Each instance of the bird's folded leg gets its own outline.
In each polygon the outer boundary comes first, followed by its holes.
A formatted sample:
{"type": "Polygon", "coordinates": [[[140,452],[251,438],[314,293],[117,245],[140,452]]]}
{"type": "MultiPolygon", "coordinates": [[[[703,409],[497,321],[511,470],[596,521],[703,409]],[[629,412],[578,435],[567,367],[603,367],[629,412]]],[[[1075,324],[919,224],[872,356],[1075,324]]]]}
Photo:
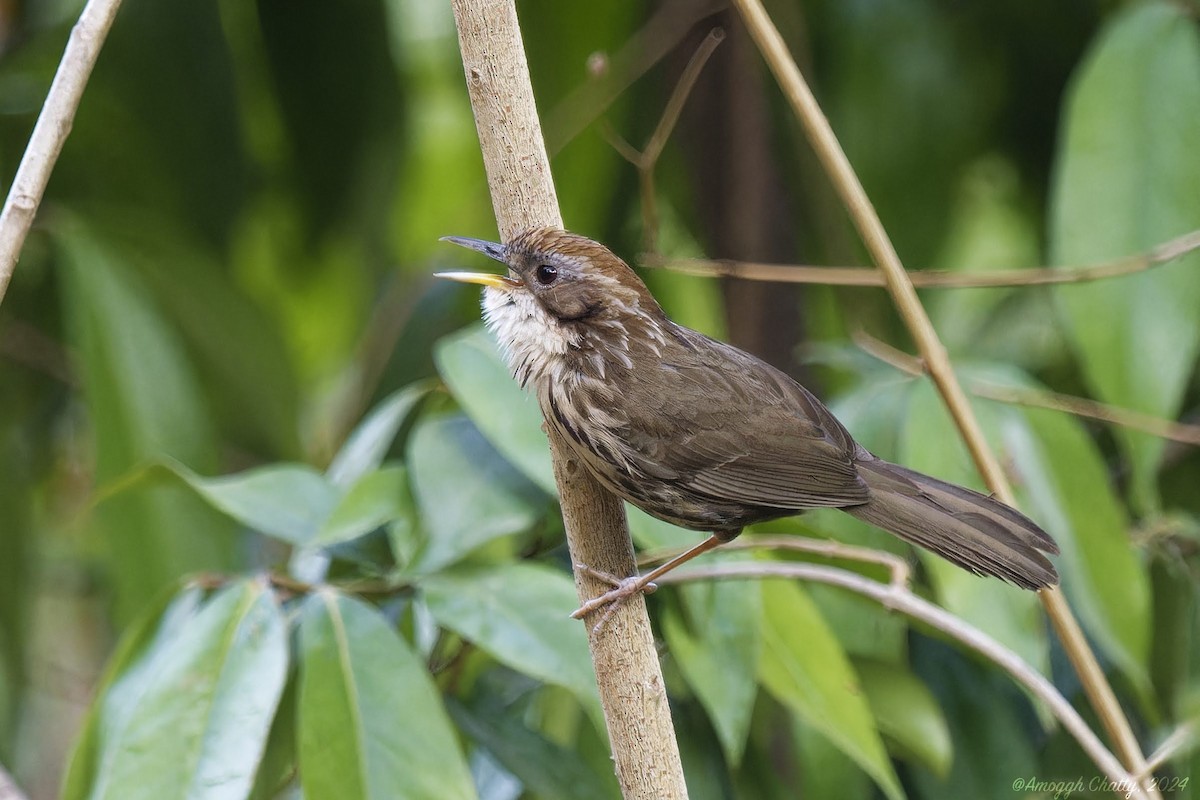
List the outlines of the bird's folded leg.
{"type": "Polygon", "coordinates": [[[583,564],[577,565],[577,569],[614,587],[612,590],[587,601],[571,614],[572,618],[581,619],[595,611],[604,608],[604,613],[593,627],[593,633],[598,632],[616,609],[630,597],[640,593],[652,593],[657,587],[654,580],[701,554],[713,549],[731,538],[729,535],[721,536],[714,534],[701,543],[643,575],[638,575],[621,579],[583,564]]]}

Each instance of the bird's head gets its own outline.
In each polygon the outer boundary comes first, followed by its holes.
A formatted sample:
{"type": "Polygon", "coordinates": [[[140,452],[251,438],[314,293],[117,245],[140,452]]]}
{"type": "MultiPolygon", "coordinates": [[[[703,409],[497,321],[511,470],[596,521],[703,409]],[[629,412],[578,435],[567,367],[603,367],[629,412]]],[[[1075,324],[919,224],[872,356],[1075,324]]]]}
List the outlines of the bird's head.
{"type": "Polygon", "coordinates": [[[627,264],[604,246],[583,236],[552,228],[531,228],[519,234],[505,245],[471,238],[449,236],[442,239],[477,251],[507,265],[508,276],[468,272],[439,273],[439,277],[486,285],[490,290],[507,295],[528,294],[548,315],[563,323],[579,322],[633,312],[659,308],[645,285],[627,264]]]}
{"type": "Polygon", "coordinates": [[[663,326],[665,316],[643,282],[624,261],[602,245],[583,236],[552,228],[531,228],[502,244],[464,237],[443,237],[447,241],[479,252],[507,265],[508,274],[461,272],[438,273],[438,277],[485,285],[483,307],[486,321],[504,347],[515,375],[522,383],[553,370],[555,357],[581,351],[585,357],[598,355],[624,361],[630,345],[630,333],[663,326]]]}

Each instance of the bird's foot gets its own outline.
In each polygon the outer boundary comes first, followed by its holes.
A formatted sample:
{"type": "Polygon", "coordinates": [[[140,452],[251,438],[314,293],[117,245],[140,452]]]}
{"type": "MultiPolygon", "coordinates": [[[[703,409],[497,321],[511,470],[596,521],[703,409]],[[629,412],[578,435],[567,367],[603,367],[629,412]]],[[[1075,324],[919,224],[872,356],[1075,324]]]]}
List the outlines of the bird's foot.
{"type": "Polygon", "coordinates": [[[657,586],[645,576],[634,576],[622,579],[580,563],[576,568],[586,574],[613,587],[612,590],[587,601],[570,615],[575,619],[582,619],[595,611],[602,610],[602,615],[593,627],[593,633],[598,632],[617,608],[631,597],[643,593],[649,594],[656,590],[657,586]]]}

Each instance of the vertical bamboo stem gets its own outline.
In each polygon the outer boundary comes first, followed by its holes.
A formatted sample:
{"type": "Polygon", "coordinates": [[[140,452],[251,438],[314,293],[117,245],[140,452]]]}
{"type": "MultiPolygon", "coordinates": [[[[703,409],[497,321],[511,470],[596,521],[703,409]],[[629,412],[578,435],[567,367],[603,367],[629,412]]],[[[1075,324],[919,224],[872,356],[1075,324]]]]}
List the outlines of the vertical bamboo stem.
{"type": "MultiPolygon", "coordinates": [[[[513,0],[452,0],[461,52],[499,232],[504,240],[531,226],[563,227],[536,108],[513,0]]],[[[624,797],[645,800],[688,797],[660,666],[643,598],[639,596],[617,608],[598,633],[589,626],[589,640],[617,774],[624,797]]],[[[570,455],[564,443],[552,432],[548,435],[572,561],[613,575],[634,575],[636,564],[621,502],[603,489],[570,455]]],[[[577,569],[574,577],[581,602],[601,594],[611,588],[577,569]]]]}

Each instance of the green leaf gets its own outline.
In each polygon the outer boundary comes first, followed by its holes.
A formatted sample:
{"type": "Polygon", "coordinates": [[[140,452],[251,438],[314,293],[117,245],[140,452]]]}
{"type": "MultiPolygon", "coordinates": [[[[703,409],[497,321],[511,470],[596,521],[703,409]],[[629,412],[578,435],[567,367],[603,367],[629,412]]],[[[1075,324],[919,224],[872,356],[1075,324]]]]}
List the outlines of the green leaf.
{"type": "Polygon", "coordinates": [[[1064,589],[1091,636],[1142,693],[1143,700],[1150,698],[1148,671],[1151,624],[1150,589],[1147,574],[1131,542],[1124,510],[1115,498],[1102,457],[1079,421],[1064,413],[1029,408],[1023,413],[1028,425],[1009,427],[1005,440],[1023,483],[1023,494],[1029,498],[1029,510],[1060,543],[1064,589]]]}
{"type": "MultiPolygon", "coordinates": [[[[1005,800],[1018,793],[1013,789],[1016,778],[1041,777],[1042,769],[1055,766],[1057,761],[1037,757],[1044,744],[1036,735],[1037,727],[1028,699],[1006,674],[971,655],[959,653],[944,643],[917,637],[913,647],[913,669],[925,679],[944,715],[954,747],[954,756],[949,773],[943,776],[926,769],[918,761],[908,773],[915,787],[914,794],[926,798],[969,798],[983,800],[1005,800]]],[[[1076,753],[1079,749],[1072,741],[1071,750],[1076,753]]]]}
{"type": "Polygon", "coordinates": [[[350,487],[325,520],[313,539],[309,542],[309,546],[327,546],[355,539],[395,520],[415,515],[407,485],[407,471],[402,465],[394,465],[365,474],[350,487]]]}
{"type": "Polygon", "coordinates": [[[115,682],[100,701],[95,767],[86,796],[90,798],[118,798],[125,800],[205,797],[244,797],[251,789],[286,678],[288,655],[284,618],[273,595],[263,583],[249,580],[221,591],[181,625],[168,625],[172,620],[163,618],[155,644],[115,682]]]}
{"type": "Polygon", "coordinates": [[[198,475],[184,465],[164,459],[130,481],[140,481],[160,471],[179,479],[211,506],[244,526],[289,543],[304,544],[311,540],[338,504],[338,492],[316,469],[303,464],[274,464],[234,474],[209,478],[198,475]]]}
{"type": "Polygon", "coordinates": [[[498,451],[545,491],[554,495],[556,488],[546,436],[542,431],[542,417],[534,398],[517,385],[503,361],[494,339],[482,325],[474,325],[437,343],[435,358],[439,372],[464,411],[498,451]]]}
{"type": "Polygon", "coordinates": [[[919,762],[936,774],[943,777],[948,773],[953,757],[953,747],[947,723],[936,700],[925,684],[906,667],[874,661],[861,660],[854,663],[869,705],[880,732],[895,754],[919,762]]]}
{"type": "Polygon", "coordinates": [[[465,416],[422,418],[410,438],[408,459],[414,494],[427,538],[410,566],[411,572],[429,572],[455,562],[479,547],[497,538],[528,530],[540,518],[539,493],[496,452],[465,416]]]}
{"type": "MultiPolygon", "coordinates": [[[[709,715],[730,765],[739,765],[745,747],[756,695],[762,612],[760,584],[747,581],[719,581],[705,584],[691,584],[681,587],[692,628],[677,613],[669,612],[662,618],[663,634],[669,650],[680,670],[709,715]]],[[[744,554],[718,553],[710,557],[713,563],[744,560],[744,554]]]]}
{"type": "MultiPolygon", "coordinates": [[[[1078,265],[1136,254],[1195,228],[1200,217],[1200,45],[1193,16],[1183,8],[1163,1],[1130,5],[1101,32],[1070,86],[1064,121],[1064,134],[1059,142],[1050,223],[1051,259],[1058,265],[1078,265]]],[[[1194,253],[1172,263],[1131,276],[1060,287],[1054,293],[1086,378],[1099,399],[1161,417],[1175,418],[1195,362],[1200,336],[1200,256],[1194,253]]],[[[1158,505],[1155,471],[1164,441],[1147,434],[1117,428],[1116,435],[1133,466],[1133,498],[1143,512],[1158,505]]]]}
{"type": "Polygon", "coordinates": [[[340,488],[348,487],[370,472],[379,468],[383,462],[396,436],[415,408],[426,397],[433,385],[428,382],[419,382],[397,391],[387,397],[368,413],[349,435],[327,470],[326,476],[331,483],[340,488]]]}
{"type": "Polygon", "coordinates": [[[619,788],[611,771],[602,775],[591,769],[575,750],[562,747],[521,723],[508,709],[494,707],[490,704],[478,708],[451,701],[446,704],[451,716],[460,729],[483,747],[502,765],[521,781],[529,791],[546,798],[571,798],[575,800],[605,800],[619,795],[619,788]]]}
{"type": "Polygon", "coordinates": [[[310,800],[389,800],[393,798],[444,800],[476,797],[467,767],[436,688],[421,660],[378,612],[358,600],[325,589],[311,596],[304,604],[300,625],[299,760],[304,796],[310,800]]]}
{"type": "Polygon", "coordinates": [[[501,662],[524,674],[569,689],[596,720],[601,719],[598,693],[583,624],[568,617],[578,604],[573,582],[567,575],[544,566],[524,563],[510,563],[491,567],[461,568],[432,575],[422,581],[420,587],[429,610],[438,623],[471,641],[501,662]]]}
{"type": "Polygon", "coordinates": [[[96,699],[89,709],[72,750],[62,793],[63,800],[75,800],[89,796],[98,766],[102,721],[107,729],[113,728],[113,709],[105,716],[105,699],[118,679],[123,679],[130,666],[140,659],[151,662],[148,651],[162,649],[170,644],[170,635],[194,618],[200,607],[204,592],[195,585],[178,590],[174,587],[144,609],[125,630],[109,660],[95,690],[96,699]]]}
{"type": "MultiPolygon", "coordinates": [[[[193,372],[176,333],[154,305],[143,283],[94,232],[63,216],[55,226],[64,255],[64,311],[79,358],[94,446],[96,480],[104,485],[149,460],[168,456],[203,469],[216,469],[215,436],[193,372]]],[[[227,570],[235,564],[232,528],[180,488],[147,487],[114,500],[98,511],[95,541],[100,542],[113,566],[119,616],[128,619],[179,576],[197,570],[227,570]]]]}
{"type": "Polygon", "coordinates": [[[892,800],[905,796],[888,758],[855,671],[838,642],[811,601],[797,584],[778,581],[763,582],[762,648],[759,664],[759,677],[770,693],[854,760],[892,800]]]}

